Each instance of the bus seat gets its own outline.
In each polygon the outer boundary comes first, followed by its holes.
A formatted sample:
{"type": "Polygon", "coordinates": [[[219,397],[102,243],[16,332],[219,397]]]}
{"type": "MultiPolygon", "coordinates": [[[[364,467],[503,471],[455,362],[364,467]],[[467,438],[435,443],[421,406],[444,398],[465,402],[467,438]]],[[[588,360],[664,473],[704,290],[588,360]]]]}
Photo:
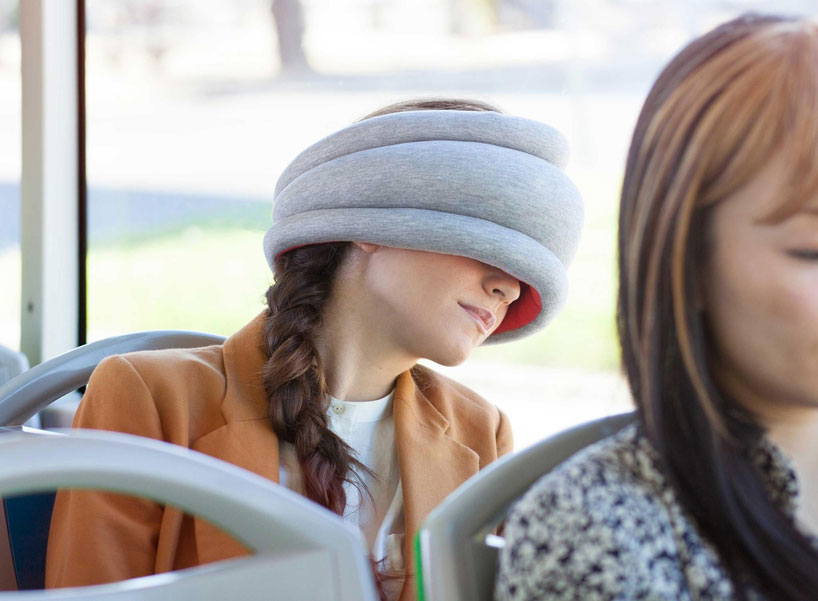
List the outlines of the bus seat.
{"type": "MultiPolygon", "coordinates": [[[[16,426],[24,423],[54,401],[86,384],[92,371],[101,360],[111,355],[141,350],[152,350],[172,348],[190,348],[224,343],[224,336],[195,332],[167,330],[158,330],[135,333],[109,338],[81,346],[37,365],[0,386],[0,426],[16,426]]],[[[67,420],[44,416],[43,423],[56,421],[63,423],[67,420]]]]}
{"type": "MultiPolygon", "coordinates": [[[[48,495],[58,488],[89,488],[137,495],[173,505],[201,517],[226,531],[254,551],[255,555],[168,573],[97,586],[35,591],[27,590],[0,592],[0,601],[43,601],[77,599],[121,601],[219,600],[232,597],[246,600],[375,601],[377,597],[362,534],[335,514],[289,490],[252,473],[222,461],[169,443],[113,432],[77,430],[31,436],[29,430],[0,435],[0,497],[48,495]]],[[[28,520],[41,521],[46,531],[51,509],[45,503],[29,514],[28,520]]],[[[0,543],[0,579],[5,577],[9,566],[0,543]]],[[[14,554],[12,569],[21,570],[34,567],[19,565],[27,560],[14,554]]],[[[43,566],[37,566],[39,582],[43,582],[43,566]]],[[[37,552],[45,556],[43,545],[37,552]]]]}
{"type": "Polygon", "coordinates": [[[35,416],[40,421],[37,423],[31,423],[34,418],[32,418],[24,424],[34,427],[46,430],[51,430],[63,428],[69,428],[73,425],[73,420],[82,398],[82,394],[75,390],[59,398],[43,409],[35,416]]]}
{"type": "Polygon", "coordinates": [[[632,412],[591,421],[557,434],[520,452],[499,459],[465,482],[427,516],[417,533],[414,543],[419,596],[420,601],[492,601],[498,553],[506,541],[491,533],[504,518],[513,502],[525,493],[535,481],[581,449],[616,432],[636,418],[632,412]]]}
{"type": "MultiPolygon", "coordinates": [[[[116,337],[81,346],[28,370],[28,363],[24,355],[0,347],[0,423],[7,426],[0,428],[0,434],[22,429],[16,424],[53,429],[70,426],[81,396],[75,390],[86,384],[91,372],[101,360],[110,355],[132,351],[168,348],[188,348],[222,343],[224,338],[218,335],[181,331],[151,331],[116,337]]],[[[45,553],[55,492],[4,496],[0,509],[0,590],[22,590],[43,589],[44,583],[45,553]]],[[[45,433],[41,430],[25,427],[26,434],[45,433]]]]}
{"type": "MultiPolygon", "coordinates": [[[[40,589],[44,586],[45,556],[55,492],[49,491],[40,493],[11,495],[3,497],[0,506],[0,591],[40,589]]],[[[29,436],[42,435],[49,436],[55,434],[32,428],[16,426],[0,428],[0,435],[14,433],[29,436]]]]}
{"type": "Polygon", "coordinates": [[[45,584],[45,569],[46,551],[52,512],[55,498],[55,492],[44,492],[32,494],[13,495],[3,499],[3,508],[5,515],[8,543],[11,551],[16,590],[29,590],[42,589],[45,584]]]}

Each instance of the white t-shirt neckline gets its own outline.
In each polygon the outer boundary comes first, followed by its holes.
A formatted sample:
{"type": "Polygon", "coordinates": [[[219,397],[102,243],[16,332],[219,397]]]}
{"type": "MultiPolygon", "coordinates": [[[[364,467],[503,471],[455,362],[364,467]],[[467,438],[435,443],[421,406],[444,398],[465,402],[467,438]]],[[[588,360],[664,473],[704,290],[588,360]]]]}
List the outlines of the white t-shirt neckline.
{"type": "Polygon", "coordinates": [[[333,420],[356,423],[365,423],[378,422],[391,416],[394,394],[394,388],[389,394],[382,398],[370,401],[346,401],[330,396],[330,403],[328,414],[333,420]]]}

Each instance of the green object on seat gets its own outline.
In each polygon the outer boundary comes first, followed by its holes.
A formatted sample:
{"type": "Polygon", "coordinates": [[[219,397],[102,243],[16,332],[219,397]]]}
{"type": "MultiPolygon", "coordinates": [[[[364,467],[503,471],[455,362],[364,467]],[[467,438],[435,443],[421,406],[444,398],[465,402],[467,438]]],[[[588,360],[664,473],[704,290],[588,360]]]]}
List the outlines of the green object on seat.
{"type": "Polygon", "coordinates": [[[416,579],[417,597],[418,601],[425,601],[423,582],[420,541],[420,530],[415,535],[413,542],[416,573],[416,579]]]}

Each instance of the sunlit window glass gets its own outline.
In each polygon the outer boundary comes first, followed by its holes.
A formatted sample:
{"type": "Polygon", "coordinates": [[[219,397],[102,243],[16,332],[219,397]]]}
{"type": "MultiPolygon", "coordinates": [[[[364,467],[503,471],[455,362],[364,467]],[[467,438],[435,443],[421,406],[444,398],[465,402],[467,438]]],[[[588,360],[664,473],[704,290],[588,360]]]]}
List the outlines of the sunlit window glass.
{"type": "MultiPolygon", "coordinates": [[[[568,172],[584,196],[586,217],[581,245],[569,273],[570,293],[565,310],[541,333],[523,341],[479,350],[455,375],[504,408],[512,418],[518,448],[581,420],[629,409],[627,390],[617,372],[618,359],[613,317],[615,300],[615,234],[619,187],[632,128],[647,91],[663,64],[690,38],[745,10],[771,8],[767,2],[704,0],[240,0],[87,0],[87,159],[89,188],[88,339],[152,328],[183,328],[231,334],[263,309],[263,293],[271,280],[260,242],[269,223],[274,184],[283,167],[304,147],[387,103],[422,96],[462,96],[488,101],[511,113],[547,122],[565,133],[573,146],[568,172]]],[[[816,11],[811,0],[777,3],[775,10],[805,13],[816,11]]]]}
{"type": "Polygon", "coordinates": [[[19,351],[20,341],[20,307],[21,289],[20,224],[21,123],[21,95],[20,40],[18,29],[18,1],[0,0],[0,345],[19,351]]]}

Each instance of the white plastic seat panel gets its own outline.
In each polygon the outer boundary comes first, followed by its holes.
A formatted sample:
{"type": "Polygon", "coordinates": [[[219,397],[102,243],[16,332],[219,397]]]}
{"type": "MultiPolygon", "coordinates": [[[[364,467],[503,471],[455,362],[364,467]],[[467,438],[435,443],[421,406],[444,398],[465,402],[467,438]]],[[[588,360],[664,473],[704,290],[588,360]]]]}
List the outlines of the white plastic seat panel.
{"type": "Polygon", "coordinates": [[[137,495],[178,507],[221,528],[258,554],[252,557],[91,588],[1,593],[0,598],[57,599],[85,598],[104,599],[251,599],[336,599],[340,601],[375,601],[376,593],[361,531],[345,523],[339,516],[289,490],[232,464],[171,444],[125,434],[101,431],[69,430],[55,434],[35,436],[14,432],[0,436],[0,496],[49,491],[61,488],[87,488],[137,495]]]}

